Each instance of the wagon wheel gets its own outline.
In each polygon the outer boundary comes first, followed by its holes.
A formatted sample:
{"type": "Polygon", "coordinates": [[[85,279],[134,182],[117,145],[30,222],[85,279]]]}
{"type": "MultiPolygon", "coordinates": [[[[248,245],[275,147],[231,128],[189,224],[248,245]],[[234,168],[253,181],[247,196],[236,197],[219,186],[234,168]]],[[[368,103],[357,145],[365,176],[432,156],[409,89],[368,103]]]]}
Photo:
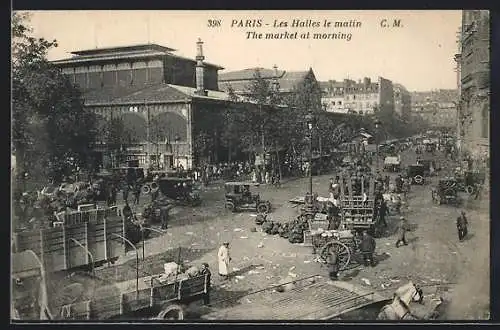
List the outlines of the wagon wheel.
{"type": "Polygon", "coordinates": [[[168,305],[162,309],[162,310],[155,319],[160,320],[183,320],[184,318],[184,310],[182,306],[175,304],[171,304],[173,305],[168,305]]]}
{"type": "Polygon", "coordinates": [[[235,212],[236,210],[235,204],[232,202],[226,202],[225,207],[228,210],[232,212],[235,212]]]}
{"type": "Polygon", "coordinates": [[[264,202],[260,202],[262,203],[258,203],[257,208],[257,212],[260,213],[268,213],[270,209],[268,204],[264,202]]]}
{"type": "Polygon", "coordinates": [[[150,193],[151,191],[151,187],[150,189],[149,185],[145,184],[146,185],[142,186],[141,190],[144,195],[145,193],[145,195],[150,193]]]}
{"type": "Polygon", "coordinates": [[[454,190],[450,188],[448,189],[446,189],[444,193],[445,198],[447,199],[451,196],[455,196],[454,190]]]}
{"type": "Polygon", "coordinates": [[[423,181],[423,177],[420,175],[415,175],[414,178],[414,182],[418,183],[416,184],[421,184],[423,181]]]}
{"type": "Polygon", "coordinates": [[[328,260],[328,255],[332,252],[336,253],[339,260],[339,270],[342,270],[346,268],[350,261],[351,253],[348,246],[339,241],[335,240],[325,244],[321,249],[319,255],[321,259],[325,262],[328,260]]]}
{"type": "Polygon", "coordinates": [[[475,191],[475,187],[471,185],[468,185],[466,188],[466,192],[470,195],[472,195],[475,191]]]}

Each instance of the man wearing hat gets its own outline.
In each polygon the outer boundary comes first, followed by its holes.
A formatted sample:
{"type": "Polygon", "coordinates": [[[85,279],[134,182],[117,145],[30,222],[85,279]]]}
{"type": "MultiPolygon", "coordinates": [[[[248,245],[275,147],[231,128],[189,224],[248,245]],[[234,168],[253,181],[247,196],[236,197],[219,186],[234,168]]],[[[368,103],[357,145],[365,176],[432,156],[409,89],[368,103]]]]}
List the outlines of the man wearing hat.
{"type": "Polygon", "coordinates": [[[457,228],[459,241],[462,241],[465,237],[467,235],[468,229],[467,231],[468,222],[464,211],[461,211],[461,215],[457,218],[456,223],[457,228]]]}
{"type": "Polygon", "coordinates": [[[363,231],[363,236],[360,245],[360,249],[363,256],[363,258],[365,266],[369,265],[374,266],[375,264],[373,257],[373,253],[374,253],[376,247],[376,243],[373,237],[369,235],[367,231],[365,231],[367,230],[363,231]]]}
{"type": "Polygon", "coordinates": [[[397,229],[397,236],[398,238],[396,242],[396,247],[398,248],[400,243],[403,243],[404,245],[408,245],[405,235],[408,230],[408,226],[405,217],[401,216],[400,218],[400,222],[397,229]]]}
{"type": "Polygon", "coordinates": [[[328,257],[329,277],[332,280],[336,280],[338,279],[339,265],[340,261],[338,257],[337,253],[336,253],[332,251],[329,255],[328,257]]]}
{"type": "Polygon", "coordinates": [[[229,273],[229,263],[231,259],[229,252],[229,242],[224,242],[220,248],[219,247],[218,255],[218,259],[219,275],[224,279],[228,279],[229,273]]]}
{"type": "Polygon", "coordinates": [[[209,265],[207,263],[203,263],[201,267],[200,273],[201,275],[205,275],[207,276],[206,281],[206,291],[204,295],[203,296],[203,304],[206,306],[210,306],[210,299],[211,279],[211,273],[209,269],[209,265]]]}

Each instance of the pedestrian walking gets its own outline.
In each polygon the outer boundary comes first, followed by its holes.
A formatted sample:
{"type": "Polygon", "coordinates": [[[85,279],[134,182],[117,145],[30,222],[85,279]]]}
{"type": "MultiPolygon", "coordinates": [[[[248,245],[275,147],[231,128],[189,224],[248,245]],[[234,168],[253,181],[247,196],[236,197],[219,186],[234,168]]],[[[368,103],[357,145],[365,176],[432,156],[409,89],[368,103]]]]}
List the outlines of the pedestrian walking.
{"type": "Polygon", "coordinates": [[[375,266],[375,262],[373,256],[376,247],[376,243],[374,239],[371,235],[369,235],[367,231],[363,231],[363,236],[360,245],[360,249],[363,256],[364,265],[366,266],[371,265],[372,267],[375,266]]]}
{"type": "Polygon", "coordinates": [[[459,241],[461,241],[464,239],[468,232],[468,227],[467,229],[468,223],[468,222],[464,211],[461,211],[461,215],[457,218],[456,223],[458,234],[459,241]]]}
{"type": "Polygon", "coordinates": [[[157,199],[159,195],[159,188],[154,188],[156,189],[151,189],[151,203],[155,203],[155,202],[157,199]]]}
{"type": "Polygon", "coordinates": [[[384,226],[385,227],[387,227],[386,217],[388,209],[387,204],[387,202],[383,199],[382,198],[379,208],[378,213],[380,224],[384,226]]]}
{"type": "Polygon", "coordinates": [[[405,217],[401,216],[400,218],[400,222],[398,225],[397,232],[397,236],[396,247],[399,248],[400,243],[403,243],[404,245],[408,245],[408,244],[406,240],[406,233],[408,230],[408,226],[407,221],[405,217]]]}
{"type": "Polygon", "coordinates": [[[166,230],[168,228],[169,212],[169,208],[164,206],[163,206],[161,207],[160,208],[161,229],[166,230]]]}
{"type": "Polygon", "coordinates": [[[408,178],[403,178],[402,189],[405,201],[407,199],[407,195],[410,191],[411,186],[408,178]]]}
{"type": "Polygon", "coordinates": [[[128,203],[128,201],[125,201],[125,205],[122,210],[122,214],[124,218],[125,219],[129,219],[132,215],[133,213],[128,203]]]}
{"type": "Polygon", "coordinates": [[[333,251],[329,254],[328,258],[329,274],[329,278],[332,280],[336,280],[338,279],[339,265],[340,259],[339,261],[338,255],[334,252],[333,251]]]}
{"type": "Polygon", "coordinates": [[[125,183],[123,189],[122,193],[124,202],[126,202],[128,204],[129,188],[129,187],[128,183],[125,183]]]}
{"type": "Polygon", "coordinates": [[[134,205],[138,205],[140,200],[141,189],[141,185],[139,181],[136,183],[134,187],[133,193],[134,201],[134,205]]]}
{"type": "Polygon", "coordinates": [[[224,279],[228,279],[229,275],[229,264],[231,260],[230,254],[229,251],[229,243],[225,241],[219,249],[218,254],[218,259],[219,275],[224,279]]]}
{"type": "Polygon", "coordinates": [[[211,281],[211,274],[208,263],[203,263],[201,267],[200,275],[206,275],[206,291],[203,296],[203,304],[210,307],[210,301],[211,281]]]}
{"type": "Polygon", "coordinates": [[[117,193],[118,193],[116,184],[115,183],[111,183],[111,188],[110,192],[111,196],[110,195],[111,203],[112,205],[116,205],[117,199],[117,193]]]}

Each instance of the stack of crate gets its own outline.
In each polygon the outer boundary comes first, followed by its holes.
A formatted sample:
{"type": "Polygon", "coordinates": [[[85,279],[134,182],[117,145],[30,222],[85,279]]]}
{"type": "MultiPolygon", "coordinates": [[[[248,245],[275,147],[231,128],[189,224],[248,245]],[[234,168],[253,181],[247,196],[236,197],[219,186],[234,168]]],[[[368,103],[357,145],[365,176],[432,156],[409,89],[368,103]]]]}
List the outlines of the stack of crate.
{"type": "Polygon", "coordinates": [[[312,246],[313,242],[312,232],[316,231],[320,228],[324,230],[327,230],[329,226],[329,220],[327,214],[320,213],[316,213],[313,219],[308,220],[309,229],[308,230],[304,230],[304,245],[307,246],[312,246]]]}
{"type": "Polygon", "coordinates": [[[341,190],[341,214],[342,220],[341,224],[348,228],[356,229],[369,228],[374,224],[374,195],[375,183],[373,178],[369,179],[367,187],[363,179],[361,182],[361,195],[353,195],[353,183],[350,178],[345,178],[345,185],[343,181],[340,186],[341,190]]]}

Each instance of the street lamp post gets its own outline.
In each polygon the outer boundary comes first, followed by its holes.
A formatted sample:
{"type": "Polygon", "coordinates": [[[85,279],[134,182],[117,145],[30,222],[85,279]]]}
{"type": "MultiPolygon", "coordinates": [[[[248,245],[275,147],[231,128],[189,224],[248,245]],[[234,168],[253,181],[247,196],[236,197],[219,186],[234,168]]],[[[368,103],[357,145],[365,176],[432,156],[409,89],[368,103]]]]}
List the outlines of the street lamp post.
{"type": "Polygon", "coordinates": [[[376,169],[379,170],[379,142],[380,144],[379,137],[379,132],[381,125],[381,123],[379,119],[376,119],[374,123],[375,125],[376,133],[376,137],[375,141],[376,145],[376,169]]]}
{"type": "Polygon", "coordinates": [[[312,111],[313,110],[309,110],[308,114],[305,116],[309,134],[309,188],[305,199],[306,205],[312,206],[313,202],[312,181],[312,137],[313,125],[314,117],[312,111]]]}
{"type": "Polygon", "coordinates": [[[92,254],[88,249],[87,247],[77,240],[73,238],[68,238],[84,250],[90,258],[91,271],[93,276],[95,277],[94,259],[92,254]]]}
{"type": "Polygon", "coordinates": [[[174,140],[176,145],[176,149],[175,158],[176,158],[175,163],[176,168],[180,167],[179,166],[179,144],[180,139],[179,135],[175,135],[174,140]]]}
{"type": "Polygon", "coordinates": [[[115,236],[122,239],[123,241],[127,243],[134,249],[136,257],[136,296],[138,295],[139,279],[139,255],[137,249],[133,243],[129,240],[123,236],[116,233],[111,233],[111,235],[115,236]]]}
{"type": "Polygon", "coordinates": [[[144,231],[146,230],[150,230],[158,233],[162,235],[165,234],[165,231],[160,230],[150,227],[145,226],[141,226],[140,231],[141,229],[142,247],[142,258],[144,261],[145,257],[145,242],[144,231]]]}

